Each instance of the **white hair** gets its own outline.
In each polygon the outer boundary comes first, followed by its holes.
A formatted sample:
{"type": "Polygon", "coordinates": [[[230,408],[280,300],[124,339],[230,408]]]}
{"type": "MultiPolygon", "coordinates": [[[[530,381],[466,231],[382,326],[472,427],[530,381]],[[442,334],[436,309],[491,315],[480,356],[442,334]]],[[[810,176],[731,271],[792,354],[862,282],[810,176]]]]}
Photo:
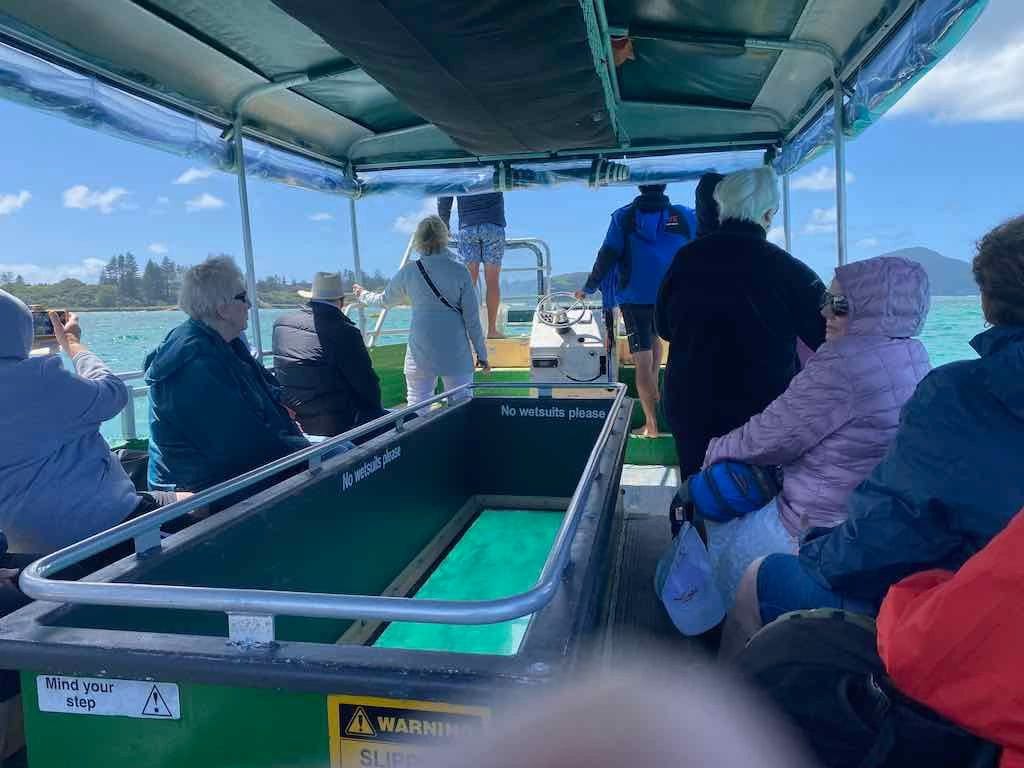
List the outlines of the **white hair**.
{"type": "Polygon", "coordinates": [[[178,301],[179,308],[194,320],[207,322],[218,319],[217,311],[218,307],[231,301],[238,294],[246,288],[242,272],[228,255],[210,256],[205,261],[190,268],[184,273],[178,301]]]}
{"type": "Polygon", "coordinates": [[[734,219],[756,223],[765,227],[765,214],[778,210],[780,199],[777,176],[770,166],[763,166],[755,169],[743,170],[729,174],[715,186],[714,196],[719,208],[719,220],[734,219]]]}

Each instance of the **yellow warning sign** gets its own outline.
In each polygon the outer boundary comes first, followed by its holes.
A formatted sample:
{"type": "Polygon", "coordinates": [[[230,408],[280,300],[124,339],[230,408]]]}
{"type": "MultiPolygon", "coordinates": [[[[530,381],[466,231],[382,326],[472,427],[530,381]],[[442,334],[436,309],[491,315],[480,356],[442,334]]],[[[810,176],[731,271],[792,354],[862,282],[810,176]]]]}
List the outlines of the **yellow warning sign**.
{"type": "Polygon", "coordinates": [[[332,695],[327,698],[331,762],[332,768],[413,768],[427,755],[481,733],[487,726],[490,714],[487,708],[432,702],[400,700],[358,696],[332,695]]]}
{"type": "Polygon", "coordinates": [[[374,737],[376,733],[371,725],[369,720],[363,707],[357,707],[351,719],[345,729],[345,736],[365,736],[374,737]]]}

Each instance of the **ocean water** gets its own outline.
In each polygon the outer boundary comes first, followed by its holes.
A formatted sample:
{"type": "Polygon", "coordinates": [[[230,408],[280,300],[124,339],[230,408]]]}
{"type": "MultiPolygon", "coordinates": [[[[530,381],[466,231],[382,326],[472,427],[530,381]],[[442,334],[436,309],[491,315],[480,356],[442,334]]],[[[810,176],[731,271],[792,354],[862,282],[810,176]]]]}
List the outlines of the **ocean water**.
{"type": "MultiPolygon", "coordinates": [[[[184,320],[184,314],[178,311],[156,311],[152,312],[88,312],[80,315],[84,343],[99,355],[114,370],[120,372],[141,370],[145,355],[156,346],[171,329],[184,320]]],[[[931,309],[921,338],[929,353],[933,367],[958,360],[975,358],[976,354],[969,345],[970,339],[985,328],[979,298],[975,297],[933,297],[931,309]]],[[[408,309],[391,310],[386,318],[380,344],[401,342],[402,336],[387,332],[409,327],[408,309]]],[[[261,328],[264,348],[270,348],[271,329],[275,319],[291,309],[261,310],[261,328]]],[[[147,435],[146,398],[136,398],[136,422],[139,435],[147,435]]],[[[103,434],[110,439],[120,438],[122,431],[120,418],[104,425],[103,434]]],[[[367,312],[367,327],[372,328],[376,313],[367,312]]]]}

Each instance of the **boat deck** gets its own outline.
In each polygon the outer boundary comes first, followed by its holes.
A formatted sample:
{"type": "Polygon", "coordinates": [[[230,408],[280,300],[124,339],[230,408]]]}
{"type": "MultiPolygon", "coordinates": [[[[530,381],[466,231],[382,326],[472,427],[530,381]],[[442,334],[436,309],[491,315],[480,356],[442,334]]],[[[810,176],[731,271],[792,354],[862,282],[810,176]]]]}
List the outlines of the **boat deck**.
{"type": "Polygon", "coordinates": [[[699,651],[699,643],[680,635],[668,618],[654,590],[653,583],[656,563],[671,541],[668,508],[679,482],[678,468],[668,466],[640,466],[626,464],[623,469],[621,484],[623,498],[615,524],[611,557],[610,587],[606,607],[607,620],[603,629],[602,648],[603,663],[612,670],[624,663],[637,660],[650,650],[676,655],[699,651]]]}

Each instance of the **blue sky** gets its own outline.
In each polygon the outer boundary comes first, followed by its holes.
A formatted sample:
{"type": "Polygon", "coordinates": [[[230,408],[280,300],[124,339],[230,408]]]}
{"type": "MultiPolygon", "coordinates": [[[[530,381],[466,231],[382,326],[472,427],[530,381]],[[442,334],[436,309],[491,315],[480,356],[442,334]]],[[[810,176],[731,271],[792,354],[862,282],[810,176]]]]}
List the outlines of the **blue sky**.
{"type": "MultiPolygon", "coordinates": [[[[898,248],[922,245],[956,258],[970,259],[974,242],[992,225],[1024,210],[1024,5],[1017,0],[991,0],[989,9],[958,49],[927,76],[894,111],[847,148],[851,257],[864,258],[898,248]]],[[[15,271],[34,283],[72,276],[92,282],[110,255],[131,249],[141,260],[166,256],[190,264],[216,251],[242,256],[236,180],[234,176],[192,168],[187,160],[100,134],[8,102],[0,102],[3,148],[0,158],[0,271],[15,271]]],[[[250,190],[257,272],[304,279],[316,270],[352,266],[347,199],[252,180],[250,190]]],[[[552,246],[555,273],[588,270],[605,231],[610,211],[633,198],[633,187],[592,191],[580,186],[518,193],[506,195],[510,235],[543,237],[552,246]]],[[[803,170],[793,179],[794,254],[828,277],[835,260],[832,158],[830,153],[803,170]]],[[[367,198],[357,203],[364,269],[392,272],[408,239],[409,226],[432,202],[400,195],[367,198]]],[[[692,205],[693,184],[676,184],[668,190],[674,201],[692,205]]]]}

